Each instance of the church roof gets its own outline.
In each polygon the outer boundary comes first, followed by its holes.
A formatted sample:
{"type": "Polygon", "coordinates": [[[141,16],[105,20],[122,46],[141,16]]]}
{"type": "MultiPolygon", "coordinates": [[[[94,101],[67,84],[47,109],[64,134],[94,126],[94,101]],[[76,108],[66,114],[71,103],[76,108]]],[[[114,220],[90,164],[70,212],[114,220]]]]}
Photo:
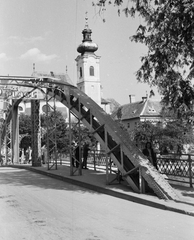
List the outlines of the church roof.
{"type": "Polygon", "coordinates": [[[112,116],[114,120],[127,120],[135,118],[143,117],[147,116],[146,117],[160,116],[160,112],[162,107],[160,102],[159,101],[147,99],[148,100],[144,100],[132,103],[126,104],[121,106],[114,112],[113,112],[112,116]]]}
{"type": "Polygon", "coordinates": [[[87,52],[93,53],[98,49],[98,45],[95,43],[93,43],[91,37],[92,31],[89,27],[87,22],[88,20],[87,16],[86,19],[86,24],[84,30],[82,31],[83,37],[82,43],[78,46],[77,51],[82,55],[87,52]]]}

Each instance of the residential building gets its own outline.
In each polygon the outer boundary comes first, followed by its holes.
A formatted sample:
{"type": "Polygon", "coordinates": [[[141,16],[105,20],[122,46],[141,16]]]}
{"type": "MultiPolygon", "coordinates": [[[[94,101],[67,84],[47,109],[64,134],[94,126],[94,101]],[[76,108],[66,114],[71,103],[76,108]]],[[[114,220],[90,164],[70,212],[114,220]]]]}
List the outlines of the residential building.
{"type": "Polygon", "coordinates": [[[122,124],[128,129],[132,131],[139,122],[148,121],[155,123],[161,120],[161,117],[160,112],[162,108],[160,101],[156,100],[146,97],[142,97],[142,101],[135,101],[135,96],[133,95],[129,95],[130,102],[127,104],[120,106],[116,111],[112,113],[112,117],[114,120],[122,122],[122,124]]]}

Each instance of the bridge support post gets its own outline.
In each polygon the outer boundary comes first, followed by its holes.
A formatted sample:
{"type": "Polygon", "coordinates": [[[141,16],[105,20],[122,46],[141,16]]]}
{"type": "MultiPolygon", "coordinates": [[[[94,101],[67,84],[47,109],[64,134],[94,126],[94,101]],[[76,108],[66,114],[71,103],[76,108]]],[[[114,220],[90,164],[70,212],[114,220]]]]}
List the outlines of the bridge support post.
{"type": "Polygon", "coordinates": [[[38,100],[31,100],[31,115],[32,133],[31,137],[32,153],[32,165],[33,167],[37,167],[41,166],[41,144],[40,127],[39,111],[40,101],[38,100]]]}
{"type": "Polygon", "coordinates": [[[7,116],[6,114],[5,127],[5,164],[7,165],[9,162],[9,160],[11,164],[13,160],[12,157],[11,142],[11,121],[9,124],[7,121],[7,116]],[[10,155],[10,160],[9,158],[10,155]]]}
{"type": "Polygon", "coordinates": [[[12,113],[12,138],[11,136],[12,141],[10,142],[12,142],[11,146],[12,152],[12,160],[13,164],[18,163],[19,163],[19,121],[18,110],[18,106],[14,106],[14,105],[13,103],[14,108],[13,106],[12,113]]]}
{"type": "Polygon", "coordinates": [[[58,156],[57,147],[56,137],[57,139],[56,131],[57,127],[56,122],[57,118],[56,113],[56,96],[55,91],[51,92],[54,93],[50,97],[47,91],[46,96],[46,116],[47,134],[47,140],[46,144],[47,152],[47,160],[48,170],[52,169],[54,166],[56,171],[57,169],[57,160],[58,156]]]}

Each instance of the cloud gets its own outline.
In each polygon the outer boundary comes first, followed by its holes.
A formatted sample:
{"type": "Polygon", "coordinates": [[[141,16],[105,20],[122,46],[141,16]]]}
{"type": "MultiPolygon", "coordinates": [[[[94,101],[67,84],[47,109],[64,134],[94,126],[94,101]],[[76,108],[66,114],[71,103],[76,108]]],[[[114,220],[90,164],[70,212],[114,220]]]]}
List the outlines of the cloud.
{"type": "Polygon", "coordinates": [[[5,54],[7,53],[0,53],[0,61],[8,61],[10,58],[5,54]]]}
{"type": "Polygon", "coordinates": [[[31,48],[33,49],[29,49],[27,52],[20,56],[20,59],[25,60],[32,60],[36,62],[46,61],[50,61],[57,58],[58,56],[55,54],[47,55],[43,53],[37,48],[31,48]]]}

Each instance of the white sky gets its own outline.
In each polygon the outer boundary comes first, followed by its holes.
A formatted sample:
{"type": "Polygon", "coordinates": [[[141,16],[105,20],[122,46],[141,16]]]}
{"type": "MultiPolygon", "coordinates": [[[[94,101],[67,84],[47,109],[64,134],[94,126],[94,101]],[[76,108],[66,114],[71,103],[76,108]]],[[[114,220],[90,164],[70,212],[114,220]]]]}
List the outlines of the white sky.
{"type": "MultiPolygon", "coordinates": [[[[151,89],[145,84],[137,83],[135,73],[138,69],[140,65],[140,57],[146,53],[146,49],[143,45],[130,42],[129,37],[135,33],[136,28],[141,21],[139,18],[135,19],[125,17],[123,13],[121,17],[118,17],[116,7],[110,6],[105,12],[104,16],[107,22],[103,23],[102,19],[97,13],[90,0],[0,0],[0,75],[31,75],[34,62],[36,65],[36,70],[48,72],[52,71],[61,73],[66,71],[66,64],[68,68],[68,75],[75,84],[77,79],[75,58],[78,56],[77,47],[82,41],[82,31],[85,25],[85,12],[88,11],[88,22],[89,26],[92,30],[92,38],[93,42],[97,43],[99,48],[96,52],[96,55],[101,56],[100,63],[100,75],[104,98],[113,98],[121,104],[129,103],[129,94],[136,94],[136,100],[140,100],[151,89]]],[[[155,98],[159,98],[158,93],[155,98]]]]}

